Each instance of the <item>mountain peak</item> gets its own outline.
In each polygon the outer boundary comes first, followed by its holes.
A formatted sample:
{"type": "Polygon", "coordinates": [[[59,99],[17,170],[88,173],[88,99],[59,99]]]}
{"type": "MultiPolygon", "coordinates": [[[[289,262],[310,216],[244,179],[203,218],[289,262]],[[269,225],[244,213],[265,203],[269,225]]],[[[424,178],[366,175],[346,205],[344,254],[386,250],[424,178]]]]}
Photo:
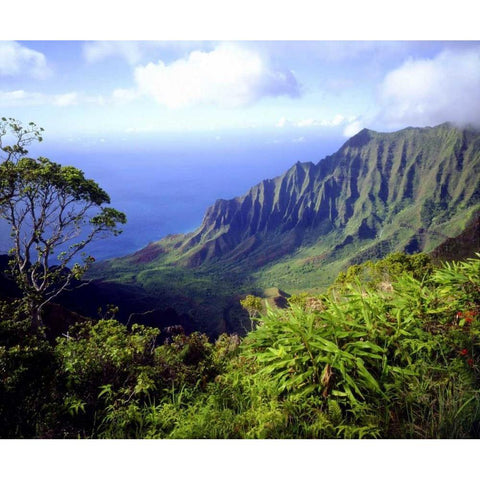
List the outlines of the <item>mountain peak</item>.
{"type": "Polygon", "coordinates": [[[364,127],[363,129],[346,141],[342,148],[345,147],[360,147],[366,144],[371,140],[372,136],[376,134],[377,132],[368,129],[364,127]]]}

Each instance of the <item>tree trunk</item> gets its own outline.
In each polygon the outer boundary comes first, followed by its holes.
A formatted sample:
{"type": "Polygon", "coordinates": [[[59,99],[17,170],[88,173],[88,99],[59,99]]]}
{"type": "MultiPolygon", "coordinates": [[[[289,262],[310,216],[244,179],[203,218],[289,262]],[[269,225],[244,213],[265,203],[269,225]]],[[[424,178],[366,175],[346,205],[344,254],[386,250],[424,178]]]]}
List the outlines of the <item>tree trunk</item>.
{"type": "Polygon", "coordinates": [[[42,330],[44,326],[43,319],[43,315],[42,308],[36,305],[31,305],[30,310],[32,319],[32,323],[33,327],[37,330],[42,330]]]}

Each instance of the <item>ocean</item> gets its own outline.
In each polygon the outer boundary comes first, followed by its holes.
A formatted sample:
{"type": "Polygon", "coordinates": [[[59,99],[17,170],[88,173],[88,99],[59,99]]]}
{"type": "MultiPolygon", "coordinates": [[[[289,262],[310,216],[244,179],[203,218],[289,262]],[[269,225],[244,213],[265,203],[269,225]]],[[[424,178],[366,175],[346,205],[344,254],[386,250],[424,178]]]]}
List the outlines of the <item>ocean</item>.
{"type": "MultiPolygon", "coordinates": [[[[287,135],[246,132],[242,135],[206,133],[194,135],[176,134],[155,138],[139,135],[134,139],[78,144],[46,142],[35,147],[39,154],[64,165],[73,165],[83,170],[88,178],[94,179],[111,196],[111,206],[126,213],[128,220],[120,236],[93,242],[86,250],[98,260],[119,257],[135,252],[150,243],[173,233],[186,233],[194,230],[201,224],[205,210],[219,198],[228,199],[245,194],[248,189],[265,179],[280,175],[298,161],[316,163],[326,156],[335,152],[346,140],[339,135],[330,137],[314,135],[292,138],[287,135]]],[[[0,249],[4,254],[8,249],[8,231],[3,224],[0,228],[0,249]]]]}

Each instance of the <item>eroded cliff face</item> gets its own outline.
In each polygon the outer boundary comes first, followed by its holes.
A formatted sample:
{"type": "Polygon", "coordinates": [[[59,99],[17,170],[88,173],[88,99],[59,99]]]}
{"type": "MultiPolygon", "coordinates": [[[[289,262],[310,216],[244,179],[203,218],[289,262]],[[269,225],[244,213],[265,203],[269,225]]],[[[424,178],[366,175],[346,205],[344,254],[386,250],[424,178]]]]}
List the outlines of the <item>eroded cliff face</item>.
{"type": "Polygon", "coordinates": [[[301,246],[311,245],[333,232],[339,241],[337,247],[357,239],[395,243],[395,231],[402,230],[407,237],[399,247],[413,251],[438,244],[447,237],[458,233],[450,220],[480,204],[480,134],[473,130],[455,128],[451,123],[432,128],[409,128],[393,133],[379,133],[365,129],[346,142],[339,151],[317,163],[297,163],[281,176],[259,183],[242,196],[229,200],[219,200],[207,210],[201,225],[195,232],[177,239],[178,263],[185,266],[197,266],[214,261],[239,262],[248,257],[251,264],[262,265],[294,251],[301,246]]]}
{"type": "Polygon", "coordinates": [[[133,311],[127,304],[122,310],[138,312],[171,307],[180,315],[187,315],[190,320],[185,325],[215,335],[223,331],[244,331],[239,299],[246,292],[259,294],[272,286],[289,292],[326,289],[340,272],[351,264],[382,257],[394,251],[413,253],[419,251],[431,252],[439,245],[455,255],[458,243],[447,240],[465,232],[460,238],[463,251],[469,248],[479,230],[465,229],[480,212],[480,132],[470,129],[459,129],[447,123],[433,128],[409,128],[393,133],[379,133],[365,129],[346,142],[337,152],[317,163],[297,163],[279,177],[261,182],[242,196],[229,200],[219,200],[206,211],[202,224],[194,232],[168,236],[127,257],[100,262],[92,267],[89,276],[125,287],[118,304],[130,297],[136,306],[133,311]]]}

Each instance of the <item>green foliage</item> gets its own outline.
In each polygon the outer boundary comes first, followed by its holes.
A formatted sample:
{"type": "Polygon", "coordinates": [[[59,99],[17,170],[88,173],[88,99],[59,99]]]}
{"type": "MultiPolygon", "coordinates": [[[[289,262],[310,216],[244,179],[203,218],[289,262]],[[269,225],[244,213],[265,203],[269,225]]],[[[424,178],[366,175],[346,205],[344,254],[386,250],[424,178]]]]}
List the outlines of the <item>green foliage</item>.
{"type": "MultiPolygon", "coordinates": [[[[452,438],[477,435],[480,416],[478,372],[480,331],[478,325],[480,306],[478,295],[480,280],[479,259],[449,264],[432,275],[429,282],[416,279],[409,273],[396,271],[391,291],[367,289],[350,270],[351,282],[359,287],[346,284],[343,298],[323,298],[324,310],[313,311],[300,304],[286,311],[273,311],[261,317],[259,328],[250,334],[247,354],[255,357],[261,366],[260,373],[270,377],[277,389],[280,398],[322,399],[318,408],[332,423],[328,435],[346,437],[393,437],[452,438]]],[[[392,258],[380,265],[390,265],[392,258]]]]}
{"type": "Polygon", "coordinates": [[[298,306],[304,309],[307,307],[307,303],[311,297],[307,292],[299,292],[301,293],[291,295],[289,299],[288,300],[289,305],[292,306],[298,306]]]}
{"type": "Polygon", "coordinates": [[[476,253],[477,258],[464,262],[456,262],[446,263],[442,269],[437,270],[433,276],[433,280],[440,285],[440,293],[447,298],[451,297],[464,306],[468,305],[474,308],[480,304],[480,287],[478,281],[480,274],[480,254],[476,253]]]}
{"type": "Polygon", "coordinates": [[[19,306],[18,302],[1,303],[0,302],[0,438],[21,438],[50,437],[58,426],[57,419],[56,404],[59,394],[56,376],[58,367],[52,346],[44,338],[31,328],[31,322],[19,306]]]}
{"type": "Polygon", "coordinates": [[[75,325],[51,347],[31,329],[26,312],[5,304],[1,313],[6,320],[0,323],[0,372],[2,376],[1,433],[5,437],[106,438],[479,438],[480,431],[480,256],[469,261],[449,263],[425,275],[412,274],[409,269],[419,259],[388,259],[391,288],[385,289],[379,284],[365,285],[356,276],[339,291],[316,297],[301,295],[293,298],[289,309],[269,309],[258,317],[258,326],[242,340],[237,336],[221,335],[214,344],[203,334],[174,334],[159,346],[158,330],[135,325],[130,329],[112,319],[75,325]]]}
{"type": "Polygon", "coordinates": [[[396,252],[388,255],[383,259],[375,262],[370,260],[358,265],[352,265],[344,272],[340,272],[329,290],[343,291],[348,285],[360,281],[362,284],[372,288],[376,288],[386,290],[391,290],[392,282],[400,275],[406,273],[410,274],[416,279],[420,280],[431,275],[434,268],[432,260],[427,254],[423,253],[409,255],[402,252],[396,252]]]}
{"type": "Polygon", "coordinates": [[[243,299],[239,301],[243,309],[247,310],[250,320],[250,330],[254,329],[257,322],[256,318],[257,318],[264,309],[264,303],[262,298],[252,295],[248,295],[243,299]]]}
{"type": "Polygon", "coordinates": [[[264,307],[263,303],[262,298],[252,295],[248,295],[240,301],[242,307],[247,310],[248,314],[252,317],[256,317],[260,314],[264,307]]]}
{"type": "Polygon", "coordinates": [[[195,394],[205,390],[209,382],[213,380],[238,344],[234,337],[222,337],[215,348],[204,334],[195,333],[191,335],[177,334],[162,345],[157,345],[156,341],[159,330],[133,324],[131,330],[114,320],[102,320],[95,324],[85,323],[71,328],[68,335],[59,340],[55,351],[61,364],[62,377],[66,391],[65,401],[63,407],[72,417],[70,421],[75,431],[81,431],[83,436],[113,438],[132,438],[158,436],[154,429],[162,425],[162,436],[166,435],[174,426],[162,419],[168,408],[182,410],[195,394]]]}
{"type": "Polygon", "coordinates": [[[12,118],[1,117],[0,122],[0,152],[1,150],[0,159],[2,161],[15,161],[28,153],[27,146],[31,143],[35,141],[41,142],[44,129],[37,126],[34,122],[30,122],[27,126],[22,125],[22,123],[12,118]],[[14,141],[12,142],[12,136],[14,141]]]}
{"type": "Polygon", "coordinates": [[[75,417],[72,421],[76,429],[83,429],[86,435],[91,435],[98,426],[99,418],[110,418],[114,421],[117,410],[121,411],[129,404],[147,397],[158,386],[154,379],[154,355],[155,343],[159,330],[136,325],[129,330],[115,320],[102,320],[97,323],[82,323],[71,327],[66,337],[59,338],[55,351],[61,366],[62,377],[67,393],[65,399],[64,408],[75,417]]]}

